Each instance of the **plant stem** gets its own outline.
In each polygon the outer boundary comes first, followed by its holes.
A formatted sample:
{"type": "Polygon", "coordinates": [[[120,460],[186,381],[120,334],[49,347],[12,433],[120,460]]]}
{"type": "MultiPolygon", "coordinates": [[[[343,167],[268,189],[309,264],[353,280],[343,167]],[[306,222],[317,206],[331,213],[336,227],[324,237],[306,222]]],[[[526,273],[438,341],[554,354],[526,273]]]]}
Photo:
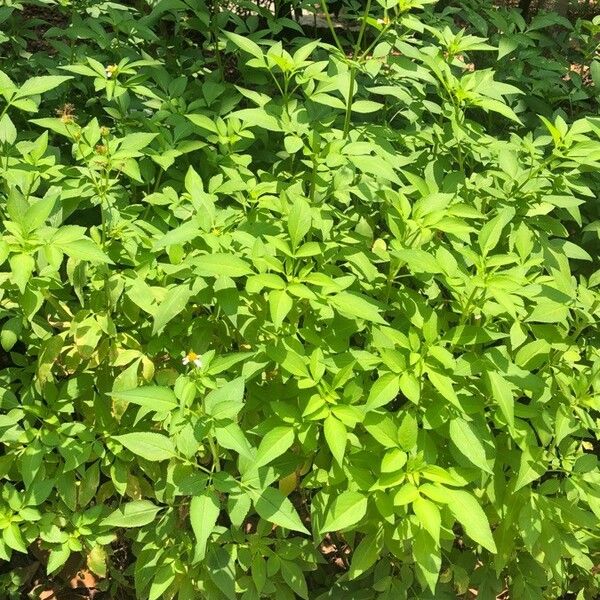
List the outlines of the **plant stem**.
{"type": "MultiPolygon", "coordinates": [[[[353,62],[350,67],[350,78],[344,123],[343,134],[344,139],[347,139],[349,133],[351,117],[352,105],[356,75],[357,66],[355,62],[353,62]]],[[[371,7],[371,0],[367,0],[358,36],[354,47],[353,58],[354,59],[358,57],[366,27],[367,19],[369,15],[371,7]]]]}
{"type": "Polygon", "coordinates": [[[368,17],[370,12],[371,6],[371,0],[367,0],[367,1],[363,15],[358,37],[355,46],[354,51],[354,55],[357,56],[360,49],[363,37],[366,29],[366,25],[368,17]]]}
{"type": "Polygon", "coordinates": [[[354,92],[354,86],[356,75],[356,69],[355,65],[352,65],[350,71],[350,80],[347,99],[346,108],[343,131],[343,136],[345,140],[348,137],[349,133],[351,117],[352,104],[354,92]]]}
{"type": "Polygon", "coordinates": [[[216,472],[220,472],[221,468],[220,461],[217,448],[213,438],[209,435],[208,439],[212,457],[214,469],[216,472]]]}
{"type": "Polygon", "coordinates": [[[342,54],[344,54],[344,48],[340,42],[336,32],[335,33],[335,28],[332,21],[331,16],[327,8],[326,0],[320,0],[322,10],[325,15],[326,20],[331,33],[336,45],[342,54]]]}

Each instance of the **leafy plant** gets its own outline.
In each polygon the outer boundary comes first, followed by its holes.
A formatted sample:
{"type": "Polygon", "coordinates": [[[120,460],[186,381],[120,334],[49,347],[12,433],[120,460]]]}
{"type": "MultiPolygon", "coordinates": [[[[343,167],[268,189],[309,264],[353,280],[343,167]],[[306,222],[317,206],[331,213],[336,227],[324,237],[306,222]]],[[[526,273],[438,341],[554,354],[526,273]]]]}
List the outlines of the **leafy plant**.
{"type": "MultiPolygon", "coordinates": [[[[555,18],[525,26],[512,12],[485,13],[486,30],[467,4],[460,10],[474,22],[458,29],[453,9],[437,12],[423,2],[380,0],[344,11],[349,27],[340,31],[326,2],[322,6],[330,40],[305,38],[296,22],[243,2],[235,6],[162,0],[156,4],[77,3],[52,6],[53,20],[34,50],[24,2],[1,11],[0,206],[4,227],[0,240],[0,479],[0,583],[11,597],[55,585],[70,560],[83,560],[108,597],[190,598],[452,598],[476,589],[480,597],[593,599],[598,592],[598,418],[600,383],[598,232],[600,121],[589,109],[597,99],[597,78],[543,79],[524,66],[515,76],[505,58],[521,64],[539,32],[558,23],[555,18]]],[[[596,24],[576,24],[587,61],[594,61],[596,24]]]]}

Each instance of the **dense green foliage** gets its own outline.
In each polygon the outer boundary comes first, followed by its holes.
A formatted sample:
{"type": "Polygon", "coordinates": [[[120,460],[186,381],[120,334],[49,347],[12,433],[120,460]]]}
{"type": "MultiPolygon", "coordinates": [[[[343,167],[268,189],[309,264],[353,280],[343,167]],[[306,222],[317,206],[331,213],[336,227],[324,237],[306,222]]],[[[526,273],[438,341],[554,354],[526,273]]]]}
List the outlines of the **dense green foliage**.
{"type": "Polygon", "coordinates": [[[472,0],[440,10],[415,0],[383,0],[347,8],[344,28],[314,30],[244,2],[235,6],[170,0],[131,6],[75,0],[59,4],[6,4],[0,7],[0,211],[3,223],[0,243],[0,588],[7,598],[50,586],[69,558],[82,556],[109,598],[235,600],[458,598],[473,588],[485,600],[507,591],[514,600],[597,597],[599,540],[600,273],[597,269],[600,225],[600,120],[597,116],[600,64],[596,59],[600,23],[541,14],[527,24],[515,10],[490,8],[472,0]]]}

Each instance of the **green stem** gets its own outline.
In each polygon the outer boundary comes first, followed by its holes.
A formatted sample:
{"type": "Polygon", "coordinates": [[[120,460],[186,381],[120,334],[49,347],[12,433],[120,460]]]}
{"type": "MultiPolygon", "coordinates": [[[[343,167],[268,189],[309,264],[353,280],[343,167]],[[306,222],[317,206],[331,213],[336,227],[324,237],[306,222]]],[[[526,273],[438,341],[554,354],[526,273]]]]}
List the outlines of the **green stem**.
{"type": "Polygon", "coordinates": [[[367,19],[369,15],[371,7],[371,0],[367,0],[367,1],[363,15],[362,21],[357,40],[355,46],[354,53],[356,57],[360,49],[363,37],[366,29],[367,19]]]}
{"type": "Polygon", "coordinates": [[[318,163],[316,155],[313,155],[313,165],[311,174],[311,178],[309,196],[311,202],[314,201],[315,194],[316,188],[316,179],[317,175],[318,163]]]}
{"type": "MultiPolygon", "coordinates": [[[[356,75],[357,65],[353,62],[350,67],[350,79],[344,123],[343,134],[344,139],[348,138],[350,126],[352,105],[356,75]]],[[[354,60],[358,57],[366,27],[367,21],[371,7],[371,0],[367,0],[358,36],[354,47],[353,58],[354,60]]]]}
{"type": "Polygon", "coordinates": [[[459,326],[463,325],[467,321],[470,316],[468,312],[475,298],[476,292],[477,294],[478,289],[476,286],[471,293],[463,309],[463,314],[462,314],[459,322],[459,326]]]}
{"type": "Polygon", "coordinates": [[[212,457],[214,469],[216,472],[220,472],[221,468],[219,456],[217,447],[211,435],[210,434],[208,439],[212,457]]]}
{"type": "Polygon", "coordinates": [[[349,133],[351,117],[352,104],[354,92],[354,85],[356,77],[356,69],[355,65],[352,65],[350,71],[350,80],[344,121],[343,134],[344,139],[348,138],[349,133]]]}
{"type": "Polygon", "coordinates": [[[331,16],[327,8],[326,0],[320,0],[321,7],[326,19],[329,28],[336,45],[342,54],[344,54],[344,48],[340,42],[336,32],[335,33],[335,28],[332,21],[331,16]]]}
{"type": "Polygon", "coordinates": [[[386,294],[385,303],[388,304],[391,293],[393,282],[395,278],[398,271],[397,267],[393,269],[393,264],[391,260],[390,261],[387,277],[386,286],[386,294]]]}
{"type": "Polygon", "coordinates": [[[379,41],[387,31],[391,28],[392,24],[385,25],[376,37],[367,47],[361,54],[360,57],[361,60],[365,58],[372,49],[376,46],[379,41]]]}

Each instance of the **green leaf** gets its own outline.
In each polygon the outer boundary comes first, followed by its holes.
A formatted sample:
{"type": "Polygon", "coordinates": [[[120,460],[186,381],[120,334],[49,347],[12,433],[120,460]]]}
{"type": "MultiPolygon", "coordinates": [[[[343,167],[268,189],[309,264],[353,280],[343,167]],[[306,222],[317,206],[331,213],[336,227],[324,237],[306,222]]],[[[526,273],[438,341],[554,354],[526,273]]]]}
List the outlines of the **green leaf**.
{"type": "Polygon", "coordinates": [[[348,575],[348,579],[352,580],[362,575],[370,569],[381,556],[383,545],[383,540],[382,529],[375,533],[370,533],[365,536],[354,550],[348,575]]]}
{"type": "Polygon", "coordinates": [[[597,89],[600,88],[600,60],[593,60],[590,65],[590,72],[594,85],[597,89]]]}
{"type": "Polygon", "coordinates": [[[285,290],[272,290],[269,294],[269,307],[271,319],[276,328],[280,329],[285,318],[289,313],[293,306],[293,300],[285,290]]]}
{"type": "Polygon", "coordinates": [[[114,511],[107,517],[101,521],[101,525],[107,527],[122,527],[126,528],[133,527],[140,527],[148,524],[154,521],[157,514],[161,509],[148,500],[134,500],[123,505],[114,511]]]}
{"type": "Polygon", "coordinates": [[[428,273],[433,274],[442,273],[443,271],[434,256],[425,251],[418,249],[398,249],[392,254],[405,263],[409,271],[419,273],[428,273]]]}
{"type": "Polygon", "coordinates": [[[522,346],[516,354],[515,361],[518,366],[528,370],[533,370],[545,362],[549,354],[551,347],[547,340],[540,338],[522,346]]]}
{"type": "Polygon", "coordinates": [[[104,548],[99,545],[95,545],[89,552],[87,555],[87,565],[93,573],[105,579],[107,572],[107,554],[104,548]]]}
{"type": "Polygon", "coordinates": [[[204,400],[204,406],[206,413],[216,419],[234,419],[243,407],[244,390],[245,382],[244,377],[239,377],[208,393],[204,400]]]}
{"type": "Polygon", "coordinates": [[[0,143],[4,143],[13,144],[17,137],[17,132],[15,127],[13,123],[8,114],[4,114],[0,119],[0,143]]]}
{"type": "Polygon", "coordinates": [[[324,519],[319,532],[321,536],[328,532],[335,532],[345,530],[359,522],[365,516],[368,502],[366,496],[358,492],[350,491],[346,491],[336,496],[324,515],[324,519]]]}
{"type": "Polygon", "coordinates": [[[142,406],[154,412],[166,412],[178,407],[176,396],[170,388],[159,386],[145,386],[128,390],[109,392],[108,395],[128,402],[142,406]]]}
{"type": "Polygon", "coordinates": [[[198,258],[195,263],[196,267],[195,274],[200,276],[217,277],[223,276],[232,277],[242,277],[251,274],[252,270],[246,261],[232,254],[222,253],[216,253],[214,254],[204,255],[198,258]]]}
{"type": "Polygon", "coordinates": [[[500,239],[502,232],[515,215],[515,209],[511,207],[507,207],[502,210],[492,219],[485,224],[481,229],[478,240],[481,250],[484,256],[488,255],[490,251],[496,247],[500,239]]]}
{"type": "Polygon", "coordinates": [[[475,104],[488,111],[496,112],[515,122],[520,125],[522,125],[521,121],[514,111],[507,105],[503,102],[492,98],[480,98],[475,104]]]}
{"type": "Polygon", "coordinates": [[[399,378],[397,374],[393,373],[385,373],[378,378],[371,388],[365,407],[366,410],[373,410],[384,406],[396,398],[399,392],[399,378]]]}
{"type": "Polygon", "coordinates": [[[262,108],[250,108],[246,109],[242,109],[230,115],[241,120],[250,127],[259,127],[268,131],[278,132],[283,130],[277,117],[267,112],[262,108]]]}
{"type": "Polygon", "coordinates": [[[153,334],[160,333],[169,322],[185,309],[192,293],[187,285],[179,285],[168,290],[165,296],[154,313],[154,322],[152,332],[153,334]]]}
{"type": "Polygon", "coordinates": [[[339,465],[342,466],[347,442],[347,431],[345,425],[338,419],[331,415],[324,420],[323,427],[325,439],[331,451],[334,458],[339,465]]]}
{"type": "Polygon", "coordinates": [[[462,411],[462,407],[455,392],[453,382],[448,376],[433,370],[428,370],[427,374],[430,381],[440,394],[454,406],[462,411]]]}
{"type": "Polygon", "coordinates": [[[202,231],[199,225],[194,219],[186,222],[179,226],[169,231],[154,243],[154,249],[156,250],[177,244],[183,244],[191,242],[202,233],[202,231]]]}
{"type": "Polygon", "coordinates": [[[284,145],[286,152],[292,155],[296,153],[303,148],[304,144],[303,140],[299,137],[294,135],[289,135],[284,138],[284,145]]]}
{"type": "Polygon", "coordinates": [[[230,39],[237,47],[258,59],[264,60],[263,55],[261,48],[252,40],[248,36],[244,36],[237,34],[233,32],[225,31],[226,37],[230,39]]]}
{"type": "Polygon", "coordinates": [[[40,76],[36,77],[33,77],[28,80],[19,88],[15,97],[16,99],[36,95],[40,95],[57,87],[62,83],[73,78],[70,76],[40,76]]]}
{"type": "Polygon", "coordinates": [[[276,427],[269,431],[263,438],[258,448],[254,462],[255,467],[260,467],[268,464],[286,452],[294,442],[295,436],[293,428],[281,426],[283,427],[276,427]]]}
{"type": "Polygon", "coordinates": [[[412,414],[407,412],[404,415],[398,430],[398,440],[401,447],[406,451],[410,451],[417,445],[418,427],[417,418],[412,414]]]}
{"type": "Polygon", "coordinates": [[[220,503],[218,495],[214,492],[206,489],[202,494],[192,498],[190,505],[190,518],[191,524],[196,540],[193,563],[197,563],[205,559],[207,542],[215,526],[220,513],[220,503]]]}
{"type": "Polygon", "coordinates": [[[163,597],[164,592],[167,590],[175,578],[176,574],[172,563],[168,563],[158,567],[153,575],[152,583],[148,595],[148,600],[158,600],[163,597]]]}
{"type": "Polygon", "coordinates": [[[373,300],[353,292],[341,292],[329,298],[330,303],[341,313],[350,317],[369,321],[381,324],[387,324],[385,320],[380,316],[378,306],[373,300]]]}
{"type": "Polygon", "coordinates": [[[514,427],[514,403],[512,390],[510,385],[499,373],[492,371],[487,372],[488,387],[493,398],[497,403],[508,424],[512,427],[514,427]]]}
{"type": "Polygon", "coordinates": [[[288,216],[287,228],[294,250],[298,245],[310,230],[312,221],[310,207],[307,201],[303,198],[299,197],[294,200],[292,207],[288,216]]]}
{"type": "Polygon", "coordinates": [[[86,238],[62,243],[55,239],[52,244],[64,253],[73,258],[94,263],[100,263],[113,264],[109,257],[90,239],[86,238]]]}
{"type": "Polygon", "coordinates": [[[218,134],[218,129],[216,124],[215,119],[203,114],[189,114],[185,116],[195,125],[204,129],[212,133],[218,134]]]}
{"type": "Polygon", "coordinates": [[[236,452],[241,456],[250,460],[253,460],[252,448],[239,426],[235,423],[230,423],[226,424],[220,424],[215,427],[215,435],[219,444],[223,447],[236,452]]]}
{"type": "Polygon", "coordinates": [[[487,518],[479,503],[474,496],[467,492],[462,490],[455,490],[447,489],[448,506],[456,519],[463,527],[469,537],[493,553],[497,551],[487,518]]]}
{"type": "Polygon", "coordinates": [[[28,553],[27,546],[17,523],[15,522],[10,522],[5,525],[2,532],[3,540],[8,547],[22,553],[28,553]]]}
{"type": "Polygon", "coordinates": [[[499,60],[511,53],[519,47],[519,40],[516,36],[504,35],[499,39],[498,50],[498,54],[497,59],[499,60]]]}
{"type": "Polygon", "coordinates": [[[535,306],[526,320],[527,322],[548,323],[561,323],[566,321],[570,313],[569,308],[562,303],[544,299],[539,301],[535,306]]]}
{"type": "Polygon", "coordinates": [[[515,492],[543,476],[546,472],[546,465],[543,459],[543,448],[532,447],[522,452],[520,460],[519,470],[515,482],[515,492]]]}
{"type": "Polygon", "coordinates": [[[280,559],[280,569],[283,579],[291,590],[297,595],[306,600],[309,598],[309,594],[304,573],[299,564],[290,560],[286,560],[280,559]]]}
{"type": "Polygon", "coordinates": [[[254,504],[256,511],[260,517],[274,524],[284,528],[303,533],[309,533],[305,526],[304,526],[290,501],[277,490],[271,487],[268,487],[261,492],[254,492],[254,504]]]}
{"type": "Polygon", "coordinates": [[[441,526],[441,514],[436,504],[424,498],[416,498],[412,504],[413,510],[420,524],[432,537],[437,543],[439,541],[441,526]]]}
{"type": "MultiPolygon", "coordinates": [[[[364,155],[349,155],[348,160],[352,162],[361,172],[372,175],[376,178],[381,178],[400,185],[402,184],[393,167],[380,156],[364,155]]],[[[332,105],[341,104],[341,108],[345,107],[337,98],[329,97],[335,101],[332,105]]],[[[311,97],[311,101],[318,101],[316,97],[311,97]]],[[[327,95],[321,94],[317,96],[325,97],[327,95]]]]}
{"type": "Polygon", "coordinates": [[[113,438],[133,453],[149,461],[159,461],[171,459],[176,453],[173,444],[169,438],[161,434],[152,432],[134,432],[126,434],[115,436],[113,438]]]}
{"type": "Polygon", "coordinates": [[[413,403],[418,404],[420,399],[421,389],[421,384],[414,374],[407,371],[404,371],[400,377],[399,384],[401,392],[413,403]]]}
{"type": "Polygon", "coordinates": [[[375,112],[379,111],[385,106],[381,103],[367,100],[358,100],[353,102],[351,108],[352,111],[361,114],[366,114],[375,112]]]}
{"type": "Polygon", "coordinates": [[[389,416],[381,413],[370,412],[366,416],[363,422],[365,428],[377,442],[387,448],[396,448],[398,445],[398,431],[397,426],[389,416]]]}
{"type": "Polygon", "coordinates": [[[0,333],[0,345],[5,352],[9,352],[17,342],[23,328],[21,319],[14,317],[15,318],[8,319],[2,326],[0,333]]]}
{"type": "Polygon", "coordinates": [[[71,552],[70,548],[67,544],[63,544],[57,548],[51,549],[49,553],[46,569],[47,575],[55,572],[63,566],[67,561],[70,556],[71,552]]]}
{"type": "Polygon", "coordinates": [[[25,289],[35,267],[35,261],[33,257],[27,254],[17,254],[9,257],[9,262],[11,270],[11,278],[17,286],[22,294],[25,292],[25,289]]]}
{"type": "Polygon", "coordinates": [[[420,529],[415,532],[412,542],[412,552],[418,572],[425,584],[430,590],[434,597],[441,566],[441,550],[439,546],[435,541],[425,530],[420,529]]]}
{"type": "Polygon", "coordinates": [[[216,545],[211,545],[208,550],[205,563],[208,574],[221,593],[219,596],[223,595],[229,600],[236,600],[237,596],[236,591],[236,580],[237,576],[236,569],[236,565],[233,554],[234,546],[224,547],[216,545]]]}
{"type": "Polygon", "coordinates": [[[450,438],[458,450],[470,461],[485,472],[492,473],[487,460],[485,450],[476,431],[471,423],[461,418],[453,418],[450,422],[449,431],[450,429],[450,438]]]}

